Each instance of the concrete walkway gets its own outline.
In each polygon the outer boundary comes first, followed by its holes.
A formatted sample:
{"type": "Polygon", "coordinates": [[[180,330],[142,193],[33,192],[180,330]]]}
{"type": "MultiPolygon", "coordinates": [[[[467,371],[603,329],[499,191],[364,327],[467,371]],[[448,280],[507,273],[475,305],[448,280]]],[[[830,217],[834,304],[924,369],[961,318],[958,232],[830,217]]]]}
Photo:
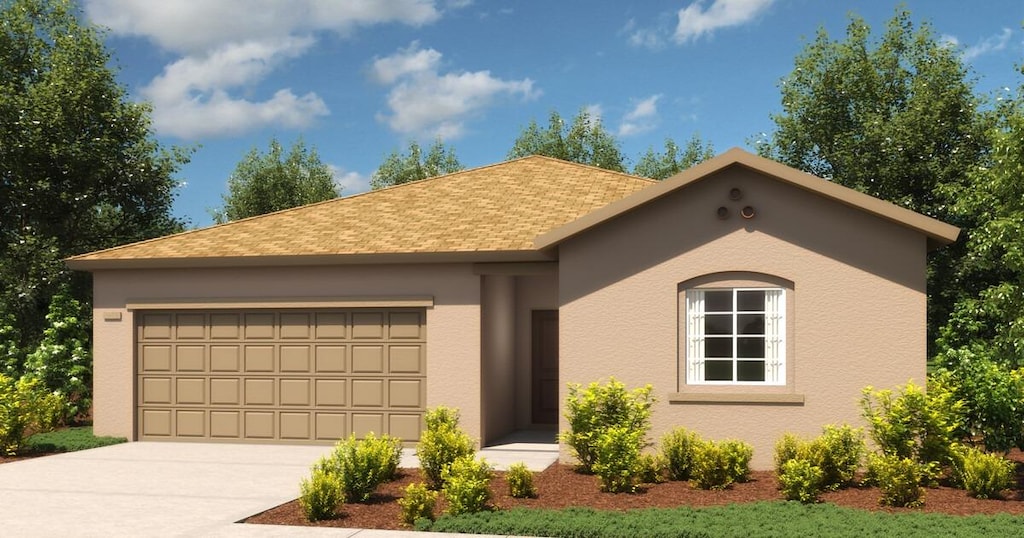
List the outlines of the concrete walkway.
{"type": "MultiPolygon", "coordinates": [[[[138,442],[25,460],[0,465],[0,536],[51,536],[65,538],[73,536],[329,536],[371,538],[408,536],[425,537],[429,533],[234,524],[239,520],[296,498],[300,479],[308,474],[309,466],[332,448],[328,446],[303,446],[138,442]]],[[[557,459],[557,445],[526,442],[489,447],[480,453],[499,470],[516,461],[524,461],[534,471],[545,468],[557,459]]],[[[416,467],[418,463],[410,450],[403,453],[402,467],[416,467]]]]}

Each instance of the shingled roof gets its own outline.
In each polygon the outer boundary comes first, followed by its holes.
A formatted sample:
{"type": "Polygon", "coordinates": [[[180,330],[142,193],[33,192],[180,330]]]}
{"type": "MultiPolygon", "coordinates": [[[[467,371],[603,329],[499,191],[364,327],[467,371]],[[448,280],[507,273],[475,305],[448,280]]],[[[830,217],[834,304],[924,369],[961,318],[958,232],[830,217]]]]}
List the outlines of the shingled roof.
{"type": "Polygon", "coordinates": [[[534,239],[612,202],[617,201],[656,183],[642,178],[540,156],[533,156],[383,189],[76,256],[67,260],[70,268],[88,270],[109,268],[319,264],[324,263],[365,263],[391,261],[524,261],[552,259],[534,246],[534,239]]]}

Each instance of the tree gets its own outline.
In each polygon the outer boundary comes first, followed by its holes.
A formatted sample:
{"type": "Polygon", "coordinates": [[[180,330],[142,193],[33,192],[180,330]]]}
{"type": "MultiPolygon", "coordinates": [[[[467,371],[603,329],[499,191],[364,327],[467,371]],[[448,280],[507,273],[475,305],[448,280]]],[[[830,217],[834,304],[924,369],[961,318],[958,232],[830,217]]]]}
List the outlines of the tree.
{"type": "MultiPolygon", "coordinates": [[[[795,70],[781,82],[783,112],[772,116],[778,128],[759,149],[760,153],[794,167],[964,228],[968,234],[974,225],[972,216],[949,211],[960,192],[969,191],[968,172],[987,152],[984,135],[987,118],[977,110],[977,101],[957,50],[939,41],[926,23],[915,30],[906,10],[898,10],[879,39],[871,41],[871,30],[861,17],[851,16],[845,41],[832,41],[823,28],[795,59],[795,70]]],[[[953,272],[963,255],[962,242],[929,255],[929,348],[957,298],[972,294],[972,282],[959,281],[953,272]]]]}
{"type": "Polygon", "coordinates": [[[464,166],[460,163],[453,148],[445,145],[439,137],[434,142],[425,154],[419,144],[415,141],[411,141],[407,153],[401,154],[396,150],[387,155],[381,165],[372,175],[370,185],[374,190],[464,170],[464,166]]]}
{"type": "Polygon", "coordinates": [[[546,156],[620,172],[626,172],[625,159],[614,136],[605,129],[599,117],[592,116],[587,110],[583,108],[570,124],[566,123],[557,112],[553,111],[549,118],[549,126],[544,130],[533,119],[517,138],[508,154],[508,158],[512,159],[535,155],[546,156]]]}
{"type": "Polygon", "coordinates": [[[262,153],[255,147],[241,160],[228,180],[228,194],[223,195],[223,207],[213,211],[214,221],[221,223],[259,215],[335,198],[339,195],[330,168],[322,162],[315,148],[308,150],[301,139],[293,143],[287,155],[284,155],[283,148],[276,139],[271,139],[267,153],[262,153]]]}
{"type": "Polygon", "coordinates": [[[633,170],[632,174],[658,180],[663,180],[714,156],[714,150],[711,143],[702,141],[698,135],[694,134],[686,145],[685,149],[681,149],[670,137],[665,139],[665,153],[656,153],[651,147],[640,158],[633,170]]]}
{"type": "Polygon", "coordinates": [[[61,262],[67,256],[162,235],[182,229],[183,224],[172,216],[171,209],[176,182],[172,175],[188,160],[188,150],[162,148],[154,139],[147,105],[131,102],[125,89],[117,83],[99,30],[79,21],[71,3],[65,0],[0,0],[0,283],[0,319],[10,316],[17,321],[11,337],[19,355],[15,369],[20,369],[24,354],[39,345],[50,300],[60,287],[70,282],[72,296],[89,304],[90,282],[87,275],[72,275],[61,262]]]}

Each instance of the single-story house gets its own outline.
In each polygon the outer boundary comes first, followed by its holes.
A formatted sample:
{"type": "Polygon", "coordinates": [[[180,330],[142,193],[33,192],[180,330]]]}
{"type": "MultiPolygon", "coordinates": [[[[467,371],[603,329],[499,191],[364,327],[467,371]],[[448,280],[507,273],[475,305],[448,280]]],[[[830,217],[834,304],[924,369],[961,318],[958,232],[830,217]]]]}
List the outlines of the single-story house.
{"type": "Polygon", "coordinates": [[[926,252],[957,240],[958,228],[735,148],[662,182],[542,157],[529,157],[73,257],[67,265],[94,275],[94,432],[137,440],[326,443],[349,434],[388,433],[412,442],[419,437],[424,409],[442,404],[460,409],[463,429],[484,445],[517,430],[567,427],[560,408],[571,382],[585,384],[614,376],[631,388],[651,383],[658,399],[653,411],[652,439],[681,425],[712,439],[739,438],[755,445],[754,468],[770,468],[774,443],[784,431],[816,435],[828,423],[860,423],[858,400],[863,386],[888,387],[926,379],[926,252]]]}

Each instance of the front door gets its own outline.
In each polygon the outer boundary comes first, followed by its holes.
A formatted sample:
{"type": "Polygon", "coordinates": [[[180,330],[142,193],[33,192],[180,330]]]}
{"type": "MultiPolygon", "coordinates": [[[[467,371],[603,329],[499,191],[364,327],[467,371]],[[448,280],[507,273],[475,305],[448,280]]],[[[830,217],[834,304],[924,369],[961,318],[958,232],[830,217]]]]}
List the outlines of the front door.
{"type": "Polygon", "coordinates": [[[532,314],[532,421],[536,424],[557,424],[558,418],[558,310],[534,310],[532,314]]]}

